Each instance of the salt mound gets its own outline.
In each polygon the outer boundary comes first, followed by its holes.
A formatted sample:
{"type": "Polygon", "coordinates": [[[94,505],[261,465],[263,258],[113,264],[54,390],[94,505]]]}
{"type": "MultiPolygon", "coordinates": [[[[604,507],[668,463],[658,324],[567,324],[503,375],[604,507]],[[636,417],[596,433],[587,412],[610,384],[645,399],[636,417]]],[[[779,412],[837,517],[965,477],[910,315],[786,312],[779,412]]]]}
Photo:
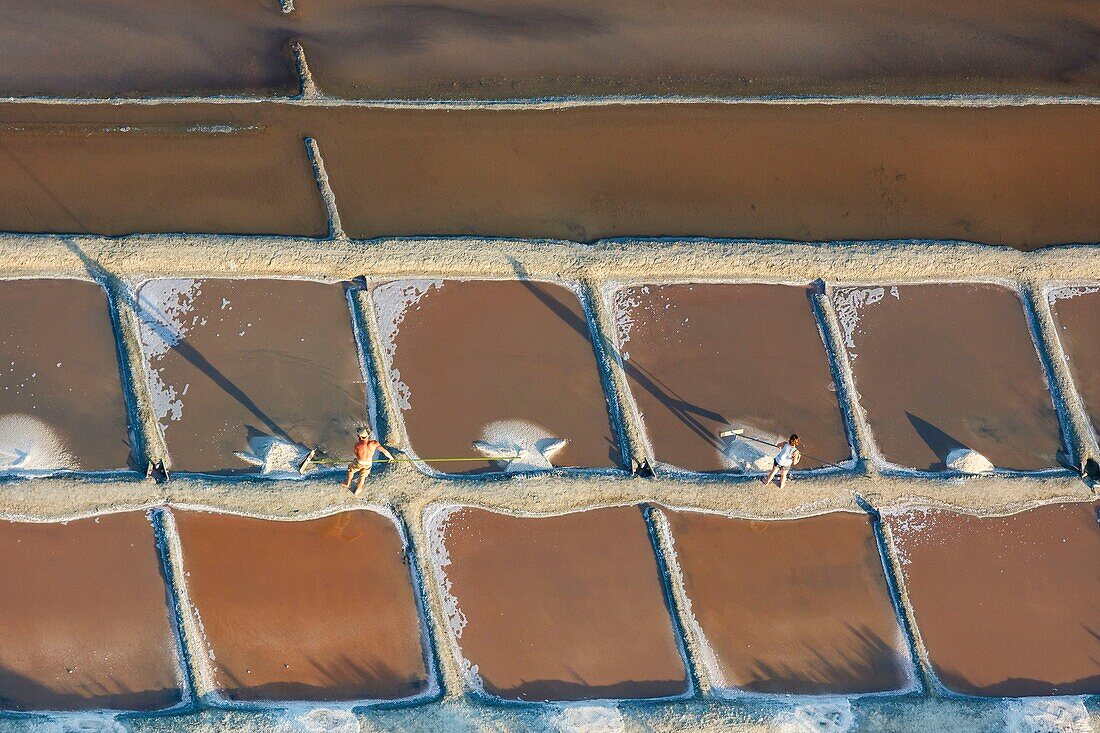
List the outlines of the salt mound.
{"type": "Polygon", "coordinates": [[[487,457],[494,460],[502,460],[517,457],[507,462],[505,468],[506,473],[537,470],[550,470],[554,468],[551,458],[567,444],[567,440],[555,437],[544,428],[533,423],[519,419],[510,419],[491,423],[483,428],[482,439],[474,442],[473,447],[487,457]]]}
{"type": "Polygon", "coordinates": [[[943,462],[947,467],[965,474],[980,474],[992,472],[995,467],[985,456],[973,450],[965,448],[956,448],[949,452],[943,462]]]}
{"type": "Polygon", "coordinates": [[[0,471],[47,471],[79,468],[78,464],[64,443],[59,433],[47,423],[33,416],[22,414],[0,415],[0,471]]]}
{"type": "Polygon", "coordinates": [[[737,425],[736,428],[744,428],[746,433],[750,433],[755,437],[768,442],[768,444],[760,443],[741,436],[732,436],[724,438],[724,443],[718,450],[725,467],[729,470],[741,473],[764,472],[770,471],[779,449],[774,445],[781,442],[781,438],[748,426],[737,425]]]}
{"type": "Polygon", "coordinates": [[[249,450],[245,452],[236,452],[234,455],[252,465],[261,466],[261,475],[276,475],[286,477],[300,477],[299,468],[310,452],[306,447],[275,436],[260,435],[248,439],[249,450]]]}

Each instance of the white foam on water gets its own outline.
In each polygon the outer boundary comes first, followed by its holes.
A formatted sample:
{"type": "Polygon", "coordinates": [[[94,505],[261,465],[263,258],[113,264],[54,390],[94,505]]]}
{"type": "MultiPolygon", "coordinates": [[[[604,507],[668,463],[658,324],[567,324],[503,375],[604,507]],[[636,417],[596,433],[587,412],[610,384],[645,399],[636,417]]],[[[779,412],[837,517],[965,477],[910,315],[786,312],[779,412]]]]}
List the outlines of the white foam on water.
{"type": "Polygon", "coordinates": [[[176,421],[182,417],[182,393],[177,392],[176,386],[165,383],[158,364],[171,349],[180,343],[194,325],[203,325],[189,318],[195,298],[201,293],[202,280],[184,279],[158,279],[145,282],[138,291],[137,298],[141,337],[149,367],[148,372],[152,403],[158,420],[166,428],[165,420],[176,421]]]}
{"type": "Polygon", "coordinates": [[[846,346],[851,356],[855,359],[857,347],[855,341],[858,329],[860,310],[883,300],[888,293],[896,299],[900,300],[900,293],[897,286],[891,286],[888,291],[885,287],[841,288],[835,291],[832,298],[837,314],[846,346]]]}
{"type": "Polygon", "coordinates": [[[1088,711],[1082,698],[1051,698],[1049,699],[1026,699],[1010,701],[1005,710],[1005,733],[1092,733],[1093,729],[1088,711]]]}
{"type": "Polygon", "coordinates": [[[298,469],[310,452],[308,448],[276,436],[261,435],[248,438],[248,451],[233,454],[248,463],[261,467],[261,474],[274,477],[298,479],[304,478],[298,469]]]}
{"type": "Polygon", "coordinates": [[[0,471],[49,471],[67,469],[78,469],[79,465],[69,450],[59,432],[43,420],[30,415],[15,413],[0,416],[0,471]]]}
{"type": "Polygon", "coordinates": [[[553,456],[568,444],[566,440],[555,436],[548,430],[534,423],[520,419],[506,419],[491,423],[482,429],[482,438],[474,443],[474,448],[490,459],[503,459],[518,456],[515,460],[505,461],[505,473],[538,470],[550,470],[554,468],[552,461],[553,456]]]}
{"type": "Polygon", "coordinates": [[[393,361],[396,351],[396,342],[398,330],[409,309],[414,307],[432,288],[441,289],[445,282],[441,279],[417,279],[389,282],[378,286],[372,291],[371,296],[377,317],[380,339],[387,368],[390,373],[395,402],[402,411],[410,410],[411,390],[401,379],[399,370],[394,368],[393,361]]]}
{"type": "Polygon", "coordinates": [[[305,733],[360,733],[360,722],[356,716],[351,710],[334,708],[315,708],[295,718],[299,729],[305,733]]]}
{"type": "Polygon", "coordinates": [[[1049,289],[1047,293],[1048,303],[1052,305],[1058,301],[1095,293],[1100,292],[1100,286],[1060,286],[1049,289]]]}
{"type": "Polygon", "coordinates": [[[844,697],[811,702],[796,706],[779,714],[775,720],[777,729],[785,733],[846,733],[854,729],[855,723],[850,701],[844,697]]]}
{"type": "Polygon", "coordinates": [[[976,451],[966,448],[957,448],[950,451],[944,459],[945,465],[954,470],[967,474],[975,475],[989,473],[995,470],[994,465],[983,455],[976,451]]]}
{"type": "Polygon", "coordinates": [[[558,733],[621,733],[626,730],[623,717],[617,706],[608,704],[578,704],[563,706],[559,713],[553,718],[553,724],[558,733]]]}

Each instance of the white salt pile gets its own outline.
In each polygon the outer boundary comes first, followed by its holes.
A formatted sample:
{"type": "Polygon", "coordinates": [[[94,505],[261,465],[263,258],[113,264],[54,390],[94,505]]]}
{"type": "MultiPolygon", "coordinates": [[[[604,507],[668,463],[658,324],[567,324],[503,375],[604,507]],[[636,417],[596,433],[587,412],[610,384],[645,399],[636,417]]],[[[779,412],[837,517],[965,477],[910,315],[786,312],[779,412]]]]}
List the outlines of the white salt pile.
{"type": "Polygon", "coordinates": [[[78,465],[58,432],[47,423],[33,416],[22,414],[10,414],[0,416],[0,471],[48,471],[66,469],[77,469],[78,465]]]}
{"type": "Polygon", "coordinates": [[[745,428],[745,433],[768,443],[766,444],[750,440],[743,436],[731,436],[720,439],[724,442],[718,450],[722,461],[727,470],[743,473],[762,472],[770,471],[779,449],[774,446],[783,440],[777,436],[748,426],[734,426],[745,428]]]}
{"type": "Polygon", "coordinates": [[[252,437],[248,439],[249,450],[245,452],[236,452],[234,455],[252,465],[261,467],[261,474],[275,477],[302,478],[298,468],[311,452],[305,447],[278,437],[262,435],[252,437]]]}
{"type": "Polygon", "coordinates": [[[519,419],[510,419],[491,423],[483,428],[481,440],[474,441],[473,447],[488,458],[505,462],[505,473],[525,471],[554,469],[551,458],[567,444],[567,440],[555,437],[547,430],[533,423],[519,419]]]}
{"type": "Polygon", "coordinates": [[[965,448],[956,448],[949,452],[944,460],[945,465],[949,468],[967,474],[975,475],[992,472],[995,467],[985,456],[973,450],[965,448]]]}

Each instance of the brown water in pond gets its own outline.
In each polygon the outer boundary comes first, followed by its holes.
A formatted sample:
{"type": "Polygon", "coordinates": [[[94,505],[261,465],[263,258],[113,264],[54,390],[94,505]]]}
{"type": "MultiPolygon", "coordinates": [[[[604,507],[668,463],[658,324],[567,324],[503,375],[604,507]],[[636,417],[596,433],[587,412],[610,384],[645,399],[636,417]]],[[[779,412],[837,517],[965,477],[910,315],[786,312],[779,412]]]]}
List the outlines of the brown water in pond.
{"type": "Polygon", "coordinates": [[[486,692],[511,700],[576,700],[600,698],[641,698],[670,696],[688,692],[689,682],[674,635],[646,525],[639,507],[618,507],[543,518],[516,517],[473,508],[460,508],[446,518],[441,530],[450,562],[443,569],[465,623],[457,632],[463,658],[477,669],[486,692]]]}
{"type": "Polygon", "coordinates": [[[94,283],[75,280],[32,279],[0,281],[0,471],[57,469],[104,470],[127,468],[130,458],[126,405],[121,386],[115,339],[105,291],[94,283]]]}
{"type": "Polygon", "coordinates": [[[0,124],[0,207],[0,230],[24,232],[123,234],[158,232],[269,234],[316,236],[327,234],[327,216],[314,179],[312,168],[302,138],[285,130],[236,128],[228,125],[174,123],[145,125],[45,124],[0,124]]]}
{"type": "MultiPolygon", "coordinates": [[[[772,441],[799,432],[807,451],[835,463],[851,456],[827,358],[805,288],[767,285],[723,285],[679,284],[635,286],[619,291],[615,298],[625,370],[658,461],[697,471],[719,471],[729,467],[728,442],[717,434],[731,425],[746,427],[746,434],[772,441]]],[[[820,468],[823,464],[806,458],[798,468],[820,468]]],[[[768,449],[749,440],[747,449],[768,449]]]]}
{"type": "Polygon", "coordinates": [[[862,514],[836,513],[788,521],[755,521],[693,511],[666,511],[674,540],[674,548],[692,611],[718,664],[719,686],[777,694],[854,694],[905,689],[910,686],[908,649],[891,602],[870,520],[862,514]]]}
{"type": "MultiPolygon", "coordinates": [[[[476,440],[501,448],[495,454],[521,457],[509,466],[514,470],[560,466],[613,467],[621,463],[620,450],[610,428],[605,399],[583,309],[574,292],[555,284],[527,281],[398,281],[375,288],[373,296],[385,347],[391,358],[391,374],[412,447],[420,457],[456,457],[486,455],[471,447],[476,440]],[[551,444],[556,438],[569,441],[563,448],[551,444]]],[[[462,474],[505,469],[508,463],[434,463],[438,470],[462,474]]]]}
{"type": "Polygon", "coordinates": [[[587,108],[551,111],[478,111],[456,112],[334,110],[315,126],[346,229],[354,236],[460,234],[566,238],[585,242],[603,237],[685,235],[823,240],[912,238],[959,239],[1031,249],[1042,245],[1100,240],[1100,212],[1093,193],[1100,188],[1100,107],[1038,107],[982,110],[857,106],[652,106],[587,108]]]}
{"type": "Polygon", "coordinates": [[[169,707],[181,701],[176,644],[161,566],[150,522],[143,512],[128,512],[58,523],[24,523],[0,521],[0,625],[0,710],[87,710],[96,709],[153,710],[169,707]]]}
{"type": "Polygon", "coordinates": [[[350,457],[356,428],[366,423],[365,391],[344,285],[295,280],[154,280],[143,284],[137,293],[153,400],[175,470],[220,473],[259,472],[233,453],[264,451],[274,437],[343,457],[350,457]]]}
{"type": "Polygon", "coordinates": [[[917,510],[885,517],[901,557],[905,584],[925,646],[939,681],[953,692],[982,696],[1079,695],[1100,693],[1100,527],[1097,522],[1098,503],[1050,505],[1007,517],[982,518],[941,510],[917,510]]]}
{"type": "Polygon", "coordinates": [[[392,520],[373,511],[352,511],[307,521],[275,521],[197,512],[176,512],[190,597],[200,615],[218,689],[232,700],[324,700],[397,699],[423,692],[428,685],[418,612],[401,539],[392,520]]]}
{"type": "Polygon", "coordinates": [[[833,296],[846,332],[857,389],[879,449],[887,461],[913,469],[944,471],[944,459],[953,450],[966,448],[979,452],[1001,469],[1034,470],[1058,466],[1056,455],[1061,448],[1060,428],[1020,300],[1013,290],[986,284],[953,284],[841,289],[833,296]]]}
{"type": "Polygon", "coordinates": [[[1073,289],[1066,291],[1052,304],[1059,337],[1068,358],[1068,362],[1076,387],[1089,412],[1094,426],[1100,425],[1100,341],[1097,337],[1100,320],[1100,287],[1073,289]]]}
{"type": "Polygon", "coordinates": [[[277,27],[281,12],[278,0],[193,0],[184,4],[162,0],[37,0],[31,4],[19,0],[0,0],[0,96],[54,96],[77,97],[151,96],[240,93],[293,95],[298,92],[298,80],[287,32],[277,27]]]}

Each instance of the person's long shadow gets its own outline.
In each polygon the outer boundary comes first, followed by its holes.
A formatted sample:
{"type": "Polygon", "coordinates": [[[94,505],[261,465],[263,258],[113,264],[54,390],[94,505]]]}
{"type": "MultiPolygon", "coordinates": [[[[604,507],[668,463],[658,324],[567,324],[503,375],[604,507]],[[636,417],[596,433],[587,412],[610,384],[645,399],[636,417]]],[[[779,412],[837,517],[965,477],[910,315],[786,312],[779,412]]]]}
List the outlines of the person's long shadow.
{"type": "Polygon", "coordinates": [[[939,460],[939,463],[931,464],[928,470],[939,471],[946,469],[946,457],[951,451],[959,449],[970,449],[968,446],[929,422],[905,410],[907,417],[917,434],[935,454],[939,460]]]}
{"type": "MultiPolygon", "coordinates": [[[[636,362],[623,359],[617,348],[604,337],[601,344],[622,366],[628,377],[649,393],[669,410],[674,416],[699,437],[720,450],[724,445],[699,417],[724,425],[728,422],[723,415],[692,403],[682,398],[654,375],[636,362]]],[[[513,258],[508,258],[520,283],[590,345],[593,336],[586,321],[575,313],[567,306],[532,280],[522,264],[513,258]]]]}

